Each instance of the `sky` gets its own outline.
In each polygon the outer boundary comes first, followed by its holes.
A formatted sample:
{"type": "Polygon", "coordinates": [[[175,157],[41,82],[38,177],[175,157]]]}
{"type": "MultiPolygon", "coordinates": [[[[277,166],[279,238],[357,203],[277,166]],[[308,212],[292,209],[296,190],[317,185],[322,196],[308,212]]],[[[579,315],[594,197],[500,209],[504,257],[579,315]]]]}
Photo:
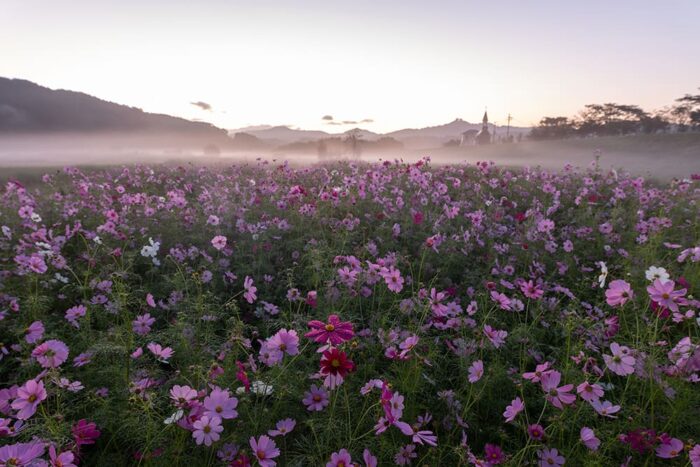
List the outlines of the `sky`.
{"type": "Polygon", "coordinates": [[[700,42],[697,38],[700,4],[697,0],[538,1],[454,1],[215,0],[0,0],[0,76],[27,79],[48,87],[74,90],[148,111],[206,121],[228,129],[260,124],[284,125],[337,132],[357,126],[379,132],[436,125],[458,118],[479,122],[486,107],[491,120],[503,125],[511,113],[513,126],[531,126],[544,116],[573,115],[588,103],[614,102],[639,105],[651,111],[672,103],[674,99],[700,88],[700,42]]]}

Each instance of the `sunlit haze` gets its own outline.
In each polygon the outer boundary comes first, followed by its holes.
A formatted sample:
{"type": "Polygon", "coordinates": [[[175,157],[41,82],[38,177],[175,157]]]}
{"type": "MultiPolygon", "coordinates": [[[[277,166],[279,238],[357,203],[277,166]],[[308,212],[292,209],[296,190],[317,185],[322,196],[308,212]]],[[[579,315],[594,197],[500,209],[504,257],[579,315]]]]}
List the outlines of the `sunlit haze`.
{"type": "Polygon", "coordinates": [[[486,106],[493,121],[504,124],[507,113],[514,115],[513,125],[530,126],[546,115],[571,115],[591,102],[632,103],[651,110],[671,103],[676,98],[697,88],[700,71],[700,43],[697,39],[700,1],[481,2],[455,1],[338,2],[328,1],[208,1],[79,0],[65,1],[3,0],[0,10],[0,76],[28,79],[48,87],[75,90],[149,111],[207,121],[227,129],[259,124],[278,124],[340,132],[358,124],[330,125],[321,118],[329,114],[337,121],[365,122],[358,126],[376,131],[440,124],[458,117],[477,122],[486,106]],[[209,103],[209,111],[191,103],[209,103]]]}

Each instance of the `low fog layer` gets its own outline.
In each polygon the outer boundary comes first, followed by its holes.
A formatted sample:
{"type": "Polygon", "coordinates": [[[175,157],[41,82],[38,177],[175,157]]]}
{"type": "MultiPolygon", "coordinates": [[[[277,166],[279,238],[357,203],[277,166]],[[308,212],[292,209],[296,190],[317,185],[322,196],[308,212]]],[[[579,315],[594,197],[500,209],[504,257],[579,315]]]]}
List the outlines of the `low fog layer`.
{"type": "Polygon", "coordinates": [[[171,162],[204,164],[252,161],[259,157],[273,161],[288,160],[293,163],[308,164],[337,160],[360,160],[367,161],[400,159],[409,163],[429,155],[434,163],[443,164],[490,160],[502,165],[517,167],[540,166],[553,170],[560,170],[567,164],[584,167],[591,163],[597,153],[601,155],[600,162],[603,167],[622,168],[636,174],[665,179],[676,177],[688,177],[694,173],[700,173],[700,133],[593,138],[552,141],[531,141],[468,147],[440,147],[432,149],[401,149],[365,150],[361,148],[354,152],[320,154],[314,150],[290,150],[268,149],[233,150],[206,144],[179,134],[152,136],[99,134],[86,135],[75,134],[18,136],[0,136],[0,167],[28,167],[76,165],[100,165],[171,162]]]}

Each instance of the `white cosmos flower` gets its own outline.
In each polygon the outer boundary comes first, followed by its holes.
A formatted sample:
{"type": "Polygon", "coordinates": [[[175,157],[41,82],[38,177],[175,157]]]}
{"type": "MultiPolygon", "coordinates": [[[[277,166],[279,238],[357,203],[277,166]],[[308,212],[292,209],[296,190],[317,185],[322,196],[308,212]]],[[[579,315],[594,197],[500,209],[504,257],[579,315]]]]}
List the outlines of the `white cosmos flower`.
{"type": "MultiPolygon", "coordinates": [[[[263,381],[258,380],[251,382],[251,392],[256,394],[265,396],[270,395],[274,392],[273,386],[263,382],[263,381]]],[[[245,387],[238,387],[236,390],[236,394],[241,395],[245,393],[245,387]]]]}
{"type": "Polygon", "coordinates": [[[608,271],[607,267],[605,263],[601,261],[601,262],[598,263],[601,269],[601,273],[598,278],[598,281],[600,285],[600,288],[604,288],[606,279],[607,279],[608,271]]]}
{"type": "Polygon", "coordinates": [[[174,413],[170,416],[164,420],[164,424],[169,425],[174,423],[178,421],[183,417],[184,413],[184,412],[181,408],[174,413]]]}
{"type": "Polygon", "coordinates": [[[42,218],[41,217],[38,213],[34,212],[31,216],[32,222],[33,220],[36,224],[37,223],[41,222],[42,218]]]}
{"type": "Polygon", "coordinates": [[[670,279],[670,276],[666,269],[662,267],[650,266],[645,273],[646,279],[652,282],[657,279],[660,279],[663,283],[670,279]]]}

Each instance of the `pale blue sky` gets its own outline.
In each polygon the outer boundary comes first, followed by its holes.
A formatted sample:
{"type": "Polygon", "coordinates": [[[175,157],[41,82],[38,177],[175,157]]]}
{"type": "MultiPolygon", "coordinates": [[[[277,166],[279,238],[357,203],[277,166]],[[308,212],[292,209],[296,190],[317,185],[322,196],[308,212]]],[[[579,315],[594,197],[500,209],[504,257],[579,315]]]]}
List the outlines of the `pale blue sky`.
{"type": "Polygon", "coordinates": [[[226,128],[263,123],[284,124],[335,131],[349,127],[325,125],[321,117],[329,113],[339,120],[374,119],[365,128],[380,131],[439,124],[458,117],[478,121],[486,105],[492,119],[502,123],[509,112],[515,117],[514,124],[530,125],[545,115],[571,115],[588,103],[613,101],[657,109],[700,87],[700,42],[697,38],[700,10],[699,1],[439,1],[246,1],[202,0],[196,1],[127,0],[0,0],[0,76],[25,78],[50,87],[76,90],[147,110],[206,120],[226,128]],[[191,101],[205,101],[213,106],[211,113],[190,105],[191,101]]]}

